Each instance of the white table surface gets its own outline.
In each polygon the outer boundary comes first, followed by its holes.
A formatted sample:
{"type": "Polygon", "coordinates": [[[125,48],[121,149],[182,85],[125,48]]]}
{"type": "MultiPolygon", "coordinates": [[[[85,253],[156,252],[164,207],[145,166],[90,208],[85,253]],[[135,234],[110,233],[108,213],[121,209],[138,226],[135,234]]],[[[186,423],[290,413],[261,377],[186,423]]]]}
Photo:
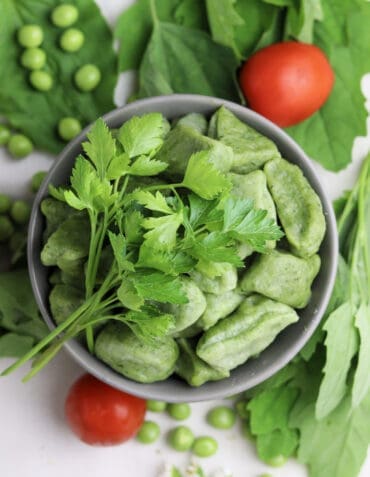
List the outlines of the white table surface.
{"type": "MultiPolygon", "coordinates": [[[[63,407],[66,394],[71,384],[83,371],[63,351],[46,369],[27,384],[21,384],[21,378],[28,369],[23,369],[0,381],[0,477],[64,477],[68,476],[111,477],[155,477],[165,462],[183,466],[189,461],[189,455],[172,451],[166,444],[166,431],[177,424],[166,415],[148,413],[147,418],[155,420],[159,423],[162,431],[161,439],[154,444],[145,446],[133,440],[119,446],[108,448],[90,447],[80,442],[68,429],[63,416],[63,407]]],[[[228,431],[218,431],[210,428],[205,422],[205,413],[217,402],[192,403],[192,415],[187,422],[196,434],[210,434],[216,437],[220,447],[218,453],[211,458],[200,460],[204,469],[211,472],[220,467],[229,469],[235,477],[256,477],[265,471],[276,477],[307,477],[307,471],[292,459],[281,469],[270,469],[258,460],[252,444],[242,437],[239,428],[228,431]]],[[[28,181],[33,172],[48,168],[52,162],[51,157],[37,152],[24,160],[14,161],[0,148],[0,191],[18,198],[27,195],[28,181]]],[[[353,162],[347,169],[338,174],[329,173],[317,165],[317,170],[330,196],[334,199],[343,190],[351,187],[355,179],[361,160],[370,149],[370,119],[368,118],[367,137],[356,138],[353,149],[353,162]]],[[[129,0],[97,0],[109,21],[113,24],[119,13],[133,1],[129,0]]],[[[121,106],[129,94],[133,76],[125,73],[120,80],[116,93],[116,103],[121,106]]],[[[370,110],[370,74],[362,81],[362,88],[367,100],[367,106],[370,110]]],[[[360,475],[366,477],[370,476],[370,453],[360,475]]],[[[0,361],[0,369],[5,368],[12,361],[4,359],[0,361]]]]}

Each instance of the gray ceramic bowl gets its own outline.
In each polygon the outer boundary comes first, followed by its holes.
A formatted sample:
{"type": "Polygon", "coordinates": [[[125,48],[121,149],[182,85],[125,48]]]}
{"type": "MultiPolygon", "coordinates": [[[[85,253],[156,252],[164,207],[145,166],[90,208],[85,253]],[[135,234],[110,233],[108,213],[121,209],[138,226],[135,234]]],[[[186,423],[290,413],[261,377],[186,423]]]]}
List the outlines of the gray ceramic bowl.
{"type": "MultiPolygon", "coordinates": [[[[256,359],[252,359],[232,372],[230,377],[220,381],[207,383],[198,388],[193,388],[177,377],[172,377],[164,381],[151,384],[141,384],[125,378],[88,353],[84,347],[75,340],[66,343],[65,348],[80,365],[96,377],[121,390],[143,397],[171,402],[208,400],[229,396],[257,385],[275,373],[291,360],[305,344],[319,324],[330,298],[335,278],[338,248],[335,218],[332,207],[309,160],[304,153],[288,135],[268,120],[242,106],[216,98],[194,95],[173,95],[146,99],[135,102],[107,114],[103,118],[111,128],[116,128],[133,116],[155,111],[163,113],[167,118],[172,119],[190,112],[197,112],[210,115],[223,104],[243,121],[274,141],[285,158],[300,166],[308,180],[321,198],[327,223],[327,232],[320,251],[322,266],[320,272],[313,285],[312,297],[308,306],[299,312],[300,320],[283,331],[271,345],[256,359]]],[[[48,184],[60,185],[66,182],[69,177],[75,158],[81,151],[81,142],[86,140],[87,127],[81,134],[66,147],[50,171],[35,199],[29,228],[28,243],[28,255],[30,274],[33,290],[43,317],[50,328],[54,328],[48,305],[48,269],[41,264],[40,259],[44,221],[40,209],[40,202],[48,193],[48,184]]]]}

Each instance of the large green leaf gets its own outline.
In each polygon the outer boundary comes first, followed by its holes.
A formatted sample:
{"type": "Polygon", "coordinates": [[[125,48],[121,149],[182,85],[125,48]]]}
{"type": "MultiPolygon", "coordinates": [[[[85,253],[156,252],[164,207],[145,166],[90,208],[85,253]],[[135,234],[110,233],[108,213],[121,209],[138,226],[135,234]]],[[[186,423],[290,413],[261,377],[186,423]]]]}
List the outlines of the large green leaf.
{"type": "Polygon", "coordinates": [[[0,15],[1,21],[0,38],[0,114],[4,115],[14,127],[18,128],[31,138],[37,147],[54,153],[58,152],[65,146],[56,133],[58,121],[64,117],[77,117],[84,126],[113,108],[113,95],[117,77],[116,56],[112,48],[112,35],[107,24],[93,0],[74,0],[79,12],[79,20],[74,26],[84,32],[85,42],[79,52],[68,53],[59,48],[59,40],[62,30],[51,23],[50,14],[54,7],[59,4],[60,0],[1,0],[0,5],[0,15]],[[44,31],[44,39],[42,46],[47,55],[47,64],[45,68],[52,76],[54,80],[53,88],[48,92],[37,92],[29,83],[28,78],[29,72],[18,63],[23,50],[16,40],[17,30],[25,24],[39,24],[44,31]],[[98,87],[92,93],[82,93],[75,86],[73,77],[76,70],[81,66],[88,63],[95,63],[102,72],[102,79],[98,87]]]}

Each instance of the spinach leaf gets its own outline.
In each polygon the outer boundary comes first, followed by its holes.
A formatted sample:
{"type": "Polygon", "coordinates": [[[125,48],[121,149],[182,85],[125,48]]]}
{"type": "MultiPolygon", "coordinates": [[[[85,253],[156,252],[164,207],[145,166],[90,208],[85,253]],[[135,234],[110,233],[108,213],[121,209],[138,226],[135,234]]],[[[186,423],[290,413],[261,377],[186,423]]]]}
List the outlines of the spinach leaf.
{"type": "Polygon", "coordinates": [[[363,75],[370,70],[370,58],[369,51],[370,33],[368,27],[370,20],[370,4],[356,0],[328,0],[323,3],[324,20],[315,26],[314,43],[326,53],[330,63],[334,69],[336,78],[334,88],[328,100],[320,110],[302,123],[287,129],[288,133],[296,140],[309,155],[329,170],[336,171],[343,169],[350,161],[353,141],[355,137],[366,133],[365,125],[367,114],[364,107],[364,99],[360,90],[360,82],[363,75]]]}
{"type": "Polygon", "coordinates": [[[6,333],[0,337],[0,357],[20,357],[31,349],[35,341],[32,337],[18,334],[14,333],[6,333]]]}
{"type": "Polygon", "coordinates": [[[156,21],[151,38],[141,64],[139,73],[140,87],[139,97],[142,97],[176,93],[194,93],[225,98],[234,101],[240,100],[235,74],[238,63],[230,49],[214,42],[207,33],[187,27],[164,22],[156,21]]]}
{"type": "Polygon", "coordinates": [[[0,62],[2,66],[0,73],[0,111],[14,127],[20,129],[29,136],[37,147],[57,154],[64,146],[56,132],[58,121],[62,118],[68,116],[76,117],[85,125],[114,107],[112,98],[117,78],[116,71],[116,56],[112,48],[112,35],[107,24],[93,0],[78,0],[74,2],[79,10],[79,19],[75,26],[85,34],[85,43],[79,51],[72,54],[64,52],[59,46],[60,29],[54,26],[50,20],[50,14],[53,8],[60,3],[59,0],[2,0],[0,4],[0,15],[2,19],[0,49],[0,62]],[[19,60],[22,50],[15,37],[18,29],[25,24],[38,24],[44,31],[44,40],[42,46],[47,55],[47,64],[45,68],[54,78],[54,87],[48,92],[39,92],[32,88],[27,80],[29,72],[20,66],[19,60]],[[95,63],[102,73],[102,79],[96,90],[90,93],[81,93],[75,86],[73,77],[76,70],[85,63],[95,63]]]}

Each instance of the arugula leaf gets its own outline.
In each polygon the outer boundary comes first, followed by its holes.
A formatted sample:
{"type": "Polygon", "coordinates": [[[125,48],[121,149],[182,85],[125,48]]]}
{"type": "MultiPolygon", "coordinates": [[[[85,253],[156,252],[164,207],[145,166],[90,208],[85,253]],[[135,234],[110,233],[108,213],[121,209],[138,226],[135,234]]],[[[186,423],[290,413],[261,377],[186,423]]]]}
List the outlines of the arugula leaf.
{"type": "Polygon", "coordinates": [[[351,364],[352,359],[356,353],[358,348],[358,341],[356,332],[353,325],[353,317],[351,303],[344,303],[330,315],[323,327],[327,334],[325,341],[327,353],[326,363],[324,369],[324,377],[321,384],[316,406],[316,415],[319,420],[328,415],[340,403],[347,391],[347,377],[351,364]]]}
{"type": "Polygon", "coordinates": [[[310,156],[329,170],[336,171],[343,169],[351,160],[351,153],[353,141],[356,136],[365,135],[366,112],[364,106],[364,101],[360,88],[360,82],[363,75],[370,70],[370,59],[367,46],[370,40],[370,36],[367,26],[370,21],[370,3],[355,0],[327,0],[322,4],[324,19],[315,26],[314,43],[325,52],[331,65],[334,69],[336,78],[333,91],[324,106],[315,114],[300,124],[287,129],[288,133],[293,137],[310,156]],[[346,121],[341,120],[345,117],[346,121]]]}
{"type": "Polygon", "coordinates": [[[234,8],[235,0],[219,0],[216,2],[212,0],[206,0],[207,15],[213,39],[217,42],[231,48],[234,52],[237,58],[241,60],[242,56],[238,49],[234,39],[234,28],[239,25],[243,25],[244,21],[234,8]]]}
{"type": "Polygon", "coordinates": [[[131,158],[152,153],[162,145],[163,141],[163,117],[161,113],[149,113],[140,117],[136,116],[133,117],[122,125],[118,132],[117,138],[124,148],[125,151],[129,156],[131,158]]]}
{"type": "Polygon", "coordinates": [[[204,199],[212,199],[231,188],[231,183],[228,178],[217,170],[210,161],[210,152],[206,150],[191,154],[193,155],[189,159],[182,185],[188,188],[204,199]]]}
{"type": "Polygon", "coordinates": [[[188,299],[182,288],[181,281],[177,278],[158,272],[143,271],[139,273],[137,271],[131,278],[135,288],[140,296],[146,299],[158,301],[164,303],[168,303],[181,304],[188,303],[188,299]]]}
{"type": "Polygon", "coordinates": [[[115,141],[112,136],[111,132],[103,120],[100,117],[93,125],[87,136],[89,141],[83,142],[82,146],[87,155],[96,168],[98,175],[102,181],[105,177],[110,162],[115,155],[116,149],[115,141]]]}
{"type": "Polygon", "coordinates": [[[151,229],[150,231],[145,233],[144,236],[148,245],[149,245],[154,249],[161,249],[167,251],[171,251],[176,246],[177,231],[183,221],[183,214],[180,212],[174,214],[161,217],[154,217],[143,219],[142,226],[147,229],[151,229]]]}
{"type": "Polygon", "coordinates": [[[174,24],[156,21],[152,34],[141,63],[139,73],[139,97],[146,97],[177,93],[195,93],[224,98],[234,101],[239,101],[240,97],[235,75],[238,63],[232,51],[228,48],[214,42],[208,34],[202,31],[174,24]]]}
{"type": "Polygon", "coordinates": [[[171,214],[174,212],[167,203],[165,198],[161,192],[157,191],[155,195],[148,191],[142,190],[138,190],[133,193],[133,197],[139,204],[143,205],[148,209],[155,211],[161,212],[165,214],[171,214]]]}
{"type": "Polygon", "coordinates": [[[59,45],[61,30],[50,23],[50,12],[61,2],[58,0],[5,0],[0,2],[0,16],[3,20],[1,30],[0,55],[0,64],[5,65],[0,74],[0,112],[15,128],[19,129],[30,138],[36,147],[54,153],[59,153],[65,144],[57,134],[57,124],[62,117],[76,117],[84,126],[114,108],[113,95],[117,79],[117,64],[116,55],[112,47],[113,40],[111,31],[94,0],[75,0],[74,4],[79,12],[78,28],[84,33],[85,41],[83,48],[72,54],[67,54],[59,45]],[[28,82],[29,73],[20,64],[19,59],[22,53],[22,48],[15,39],[16,32],[25,24],[37,24],[42,28],[44,35],[42,49],[46,52],[47,60],[45,70],[50,73],[54,81],[53,88],[47,92],[36,91],[28,82]],[[102,73],[101,82],[93,92],[81,93],[74,84],[74,73],[80,65],[94,63],[102,73]]]}

